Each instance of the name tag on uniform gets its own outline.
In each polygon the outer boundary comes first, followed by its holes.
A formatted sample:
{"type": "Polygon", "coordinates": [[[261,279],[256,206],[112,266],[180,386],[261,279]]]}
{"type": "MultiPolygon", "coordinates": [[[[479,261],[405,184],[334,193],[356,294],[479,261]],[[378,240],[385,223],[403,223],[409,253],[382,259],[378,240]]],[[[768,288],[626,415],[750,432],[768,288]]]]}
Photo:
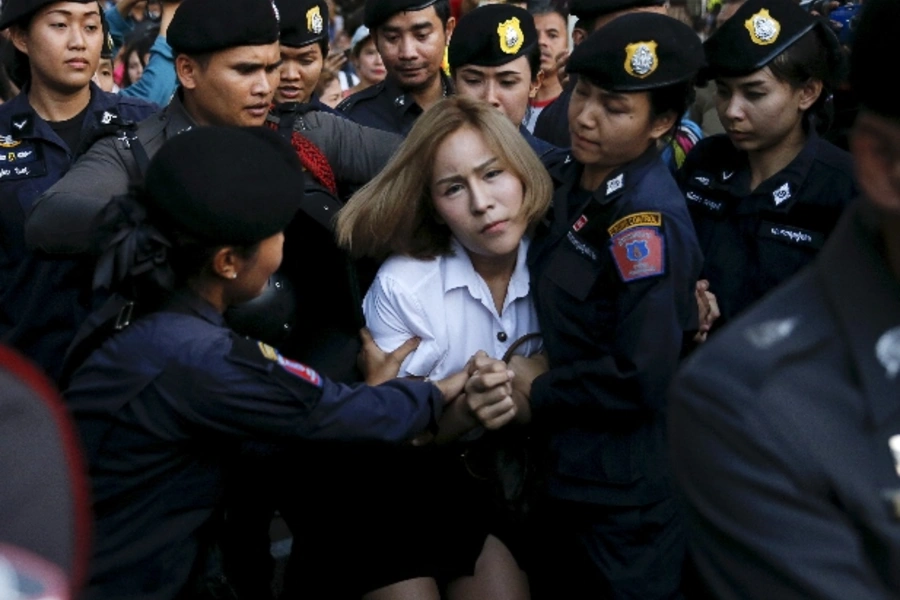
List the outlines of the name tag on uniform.
{"type": "Polygon", "coordinates": [[[0,143],[0,181],[16,180],[42,176],[46,174],[46,168],[41,160],[40,151],[34,144],[17,141],[0,143]]]}
{"type": "Polygon", "coordinates": [[[764,221],[760,225],[759,236],[780,241],[792,245],[814,249],[820,249],[824,244],[825,240],[825,236],[818,232],[801,228],[795,226],[764,221]]]}

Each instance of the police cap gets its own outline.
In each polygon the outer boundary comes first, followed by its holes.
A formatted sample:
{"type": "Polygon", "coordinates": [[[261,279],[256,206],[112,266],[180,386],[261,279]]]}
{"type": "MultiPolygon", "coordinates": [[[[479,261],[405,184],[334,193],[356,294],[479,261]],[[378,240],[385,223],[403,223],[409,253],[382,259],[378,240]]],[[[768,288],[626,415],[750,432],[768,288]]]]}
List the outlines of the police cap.
{"type": "Polygon", "coordinates": [[[708,66],[707,72],[709,76],[742,76],[761,69],[816,26],[819,21],[791,0],[748,0],[704,44],[708,66]]]}
{"type": "Polygon", "coordinates": [[[366,0],[364,10],[364,14],[363,23],[373,31],[397,13],[423,10],[441,0],[366,0]]]}
{"type": "MultiPolygon", "coordinates": [[[[0,11],[0,31],[31,16],[39,10],[48,5],[61,1],[62,0],[3,0],[2,5],[2,11],[0,11]]],[[[81,4],[96,3],[101,14],[100,5],[96,0],[70,0],[81,4]]]]}
{"type": "Polygon", "coordinates": [[[591,82],[610,91],[623,92],[633,92],[658,88],[691,80],[703,65],[703,50],[699,37],[691,28],[678,20],[661,14],[646,12],[639,12],[619,17],[592,34],[573,51],[568,63],[567,72],[584,75],[591,82]]]}
{"type": "Polygon", "coordinates": [[[239,46],[266,45],[277,42],[279,38],[279,26],[277,10],[272,0],[184,0],[175,14],[167,32],[167,41],[176,54],[198,55],[239,46]]]}
{"type": "Polygon", "coordinates": [[[570,13],[581,19],[590,19],[621,11],[651,6],[660,6],[665,4],[665,0],[572,0],[569,9],[570,13]]]}
{"type": "Polygon", "coordinates": [[[449,66],[453,70],[468,64],[491,67],[508,63],[532,51],[538,43],[538,36],[533,17],[528,11],[512,5],[500,4],[493,4],[476,8],[462,17],[455,28],[449,45],[448,56],[449,66]]]}
{"type": "Polygon", "coordinates": [[[280,14],[280,40],[282,45],[298,48],[329,39],[329,14],[327,4],[321,0],[274,0],[280,14]]]}
{"type": "Polygon", "coordinates": [[[297,212],[304,189],[303,169],[294,149],[274,131],[264,128],[246,128],[207,126],[190,130],[167,141],[151,161],[145,180],[145,198],[152,215],[160,217],[164,223],[183,233],[191,235],[206,243],[229,245],[252,245],[284,230],[297,212]]]}
{"type": "Polygon", "coordinates": [[[851,56],[851,87],[864,107],[887,118],[900,119],[900,107],[894,91],[892,78],[884,66],[896,53],[896,37],[900,29],[900,4],[895,0],[867,0],[863,7],[862,15],[857,27],[855,40],[851,56]]]}

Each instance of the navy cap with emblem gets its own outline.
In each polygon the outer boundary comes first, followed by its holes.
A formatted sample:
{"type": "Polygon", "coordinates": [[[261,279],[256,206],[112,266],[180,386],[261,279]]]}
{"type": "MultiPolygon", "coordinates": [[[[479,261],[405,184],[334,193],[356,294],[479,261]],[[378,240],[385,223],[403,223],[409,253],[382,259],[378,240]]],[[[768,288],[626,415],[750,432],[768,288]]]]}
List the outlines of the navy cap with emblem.
{"type": "Polygon", "coordinates": [[[279,41],[279,23],[278,12],[272,0],[184,0],[175,14],[167,32],[167,41],[176,54],[198,55],[239,46],[267,45],[279,41]]]}
{"type": "Polygon", "coordinates": [[[888,76],[885,64],[896,51],[896,42],[893,37],[900,31],[900,3],[896,0],[867,0],[863,7],[862,15],[856,30],[856,36],[851,57],[851,86],[861,104],[867,109],[890,119],[900,119],[900,107],[894,91],[892,77],[888,76]]]}
{"type": "MultiPolygon", "coordinates": [[[[2,11],[0,11],[0,30],[5,29],[11,25],[24,20],[31,16],[40,9],[61,0],[4,0],[2,3],[2,11]]],[[[98,4],[98,10],[101,4],[95,0],[71,0],[71,1],[83,4],[94,2],[98,4]]]]}
{"type": "Polygon", "coordinates": [[[820,21],[801,8],[792,0],[747,0],[704,44],[708,66],[705,71],[710,77],[723,76],[741,76],[760,70],[816,26],[820,21]]]}
{"type": "Polygon", "coordinates": [[[448,60],[451,70],[470,64],[489,67],[505,64],[531,52],[538,44],[538,36],[533,17],[528,11],[512,5],[500,4],[491,4],[474,9],[462,17],[454,30],[448,49],[448,60]]]}
{"type": "Polygon", "coordinates": [[[581,19],[590,19],[621,11],[652,6],[660,6],[665,4],[665,0],[572,0],[569,7],[570,13],[581,19]]]}
{"type": "Polygon", "coordinates": [[[373,30],[384,23],[394,15],[401,12],[409,12],[423,10],[435,4],[438,0],[366,0],[364,9],[363,22],[366,26],[373,30]]]}
{"type": "Polygon", "coordinates": [[[298,48],[329,39],[328,25],[329,21],[329,11],[326,3],[321,0],[275,0],[280,14],[280,40],[282,45],[298,48]]]}
{"type": "Polygon", "coordinates": [[[635,92],[663,87],[692,80],[703,65],[703,51],[700,39],[692,29],[680,21],[665,15],[649,12],[639,12],[621,16],[591,35],[574,50],[568,62],[567,72],[583,75],[592,83],[609,91],[622,92],[635,92]]]}
{"type": "Polygon", "coordinates": [[[144,198],[153,216],[161,219],[163,224],[212,244],[251,245],[283,231],[291,221],[299,208],[305,185],[303,168],[292,146],[275,132],[266,128],[244,128],[208,126],[190,130],[167,141],[151,161],[146,177],[144,198]]]}

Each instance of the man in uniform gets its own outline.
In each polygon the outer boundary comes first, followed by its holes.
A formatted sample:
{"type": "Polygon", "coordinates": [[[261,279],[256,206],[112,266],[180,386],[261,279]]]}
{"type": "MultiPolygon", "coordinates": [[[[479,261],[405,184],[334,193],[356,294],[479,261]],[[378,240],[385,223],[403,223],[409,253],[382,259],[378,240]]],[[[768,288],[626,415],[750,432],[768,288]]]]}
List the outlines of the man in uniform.
{"type": "Polygon", "coordinates": [[[890,78],[885,77],[884,60],[894,54],[896,33],[900,28],[900,5],[894,0],[867,0],[852,55],[851,81],[863,107],[850,141],[863,198],[851,207],[813,264],[731,324],[693,357],[676,379],[671,392],[669,436],[674,466],[684,502],[690,548],[699,573],[715,598],[794,599],[896,598],[900,587],[900,299],[900,112],[890,78]]]}
{"type": "Polygon", "coordinates": [[[328,28],[329,14],[327,3],[321,0],[276,0],[280,18],[280,52],[281,56],[280,79],[275,92],[274,100],[276,107],[273,112],[281,118],[281,124],[292,123],[292,119],[284,117],[297,111],[299,107],[311,103],[319,110],[331,111],[332,109],[321,103],[314,93],[322,73],[329,46],[328,28]]]}
{"type": "Polygon", "coordinates": [[[364,11],[364,23],[371,31],[386,68],[387,76],[383,82],[352,95],[339,105],[338,109],[359,123],[403,135],[407,134],[418,116],[441,98],[451,93],[451,85],[441,69],[446,48],[456,22],[450,15],[449,0],[367,0],[364,11]]]}

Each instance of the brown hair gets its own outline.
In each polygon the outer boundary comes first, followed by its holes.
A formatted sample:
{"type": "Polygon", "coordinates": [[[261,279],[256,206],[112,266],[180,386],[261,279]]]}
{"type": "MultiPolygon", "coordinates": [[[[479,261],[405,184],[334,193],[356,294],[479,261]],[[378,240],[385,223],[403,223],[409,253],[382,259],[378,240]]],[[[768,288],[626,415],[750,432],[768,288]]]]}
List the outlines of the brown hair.
{"type": "Polygon", "coordinates": [[[381,173],[355,194],[338,214],[336,229],[338,244],[356,257],[367,256],[382,259],[391,254],[400,254],[426,260],[450,252],[452,235],[448,226],[438,222],[430,193],[434,162],[439,147],[447,137],[464,127],[471,127],[483,135],[486,144],[506,167],[523,183],[522,211],[531,229],[539,222],[548,208],[553,189],[549,175],[534,152],[513,124],[500,112],[488,104],[464,96],[455,96],[441,100],[420,117],[399,149],[381,173]]]}

